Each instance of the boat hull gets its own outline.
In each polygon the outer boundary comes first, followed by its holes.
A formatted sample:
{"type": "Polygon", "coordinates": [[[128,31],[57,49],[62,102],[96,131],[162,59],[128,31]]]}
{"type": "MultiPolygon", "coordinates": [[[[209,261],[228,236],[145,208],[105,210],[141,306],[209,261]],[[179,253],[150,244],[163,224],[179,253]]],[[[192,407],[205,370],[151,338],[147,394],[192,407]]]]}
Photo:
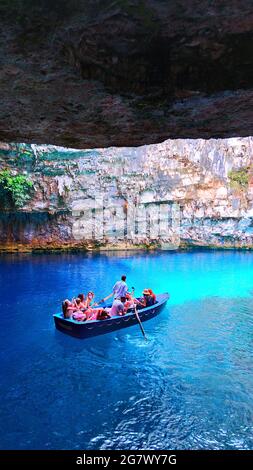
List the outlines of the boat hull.
{"type": "MultiPolygon", "coordinates": [[[[109,333],[138,324],[138,321],[134,312],[130,312],[123,316],[118,316],[105,320],[84,322],[80,322],[70,319],[65,319],[62,314],[54,314],[54,320],[57,330],[74,337],[82,339],[109,333]]],[[[137,311],[141,321],[144,322],[157,316],[164,308],[170,295],[166,293],[157,295],[157,303],[150,307],[145,308],[137,311]]]]}

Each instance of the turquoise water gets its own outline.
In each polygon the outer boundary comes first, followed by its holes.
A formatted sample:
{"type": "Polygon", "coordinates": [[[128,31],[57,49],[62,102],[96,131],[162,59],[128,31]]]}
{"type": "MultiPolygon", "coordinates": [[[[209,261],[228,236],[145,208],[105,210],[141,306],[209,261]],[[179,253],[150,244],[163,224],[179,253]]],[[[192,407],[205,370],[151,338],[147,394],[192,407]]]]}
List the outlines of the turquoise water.
{"type": "Polygon", "coordinates": [[[0,408],[1,434],[0,447],[4,449],[253,449],[253,379],[252,374],[253,352],[253,253],[234,251],[195,252],[185,253],[153,253],[145,254],[127,253],[91,255],[78,254],[36,255],[4,255],[0,257],[0,299],[2,318],[0,333],[1,347],[1,386],[2,398],[0,408]],[[86,340],[77,340],[55,330],[52,315],[59,310],[60,300],[94,288],[98,299],[109,293],[112,285],[122,274],[126,274],[129,287],[134,285],[138,294],[145,287],[151,287],[156,292],[170,291],[171,298],[166,308],[160,316],[144,324],[148,340],[144,342],[138,326],[107,335],[86,340]]]}

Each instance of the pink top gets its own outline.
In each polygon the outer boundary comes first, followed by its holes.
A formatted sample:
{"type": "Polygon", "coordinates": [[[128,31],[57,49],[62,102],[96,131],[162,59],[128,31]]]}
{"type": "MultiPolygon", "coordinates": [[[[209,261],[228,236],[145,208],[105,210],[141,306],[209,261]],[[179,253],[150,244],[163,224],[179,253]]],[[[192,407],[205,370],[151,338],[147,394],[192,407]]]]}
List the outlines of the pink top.
{"type": "Polygon", "coordinates": [[[82,312],[80,311],[75,312],[73,314],[73,318],[76,320],[81,321],[85,319],[86,319],[86,315],[82,312]]]}

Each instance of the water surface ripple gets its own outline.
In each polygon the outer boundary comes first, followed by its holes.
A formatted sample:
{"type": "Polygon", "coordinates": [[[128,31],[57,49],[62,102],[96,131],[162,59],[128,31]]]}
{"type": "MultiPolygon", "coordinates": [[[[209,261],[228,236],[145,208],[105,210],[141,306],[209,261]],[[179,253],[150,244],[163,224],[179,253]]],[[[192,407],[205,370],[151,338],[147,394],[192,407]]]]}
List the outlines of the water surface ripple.
{"type": "Polygon", "coordinates": [[[1,382],[2,398],[0,408],[1,433],[0,448],[6,449],[253,449],[253,382],[252,373],[253,351],[253,253],[241,252],[194,252],[190,253],[174,253],[90,255],[52,255],[0,256],[0,295],[2,322],[0,333],[1,345],[1,382]],[[138,327],[83,341],[74,339],[55,331],[52,316],[62,298],[95,288],[98,298],[110,292],[111,283],[123,273],[127,273],[130,286],[135,285],[137,291],[146,286],[159,292],[168,290],[172,296],[166,309],[158,318],[144,324],[149,342],[144,341],[138,327]]]}

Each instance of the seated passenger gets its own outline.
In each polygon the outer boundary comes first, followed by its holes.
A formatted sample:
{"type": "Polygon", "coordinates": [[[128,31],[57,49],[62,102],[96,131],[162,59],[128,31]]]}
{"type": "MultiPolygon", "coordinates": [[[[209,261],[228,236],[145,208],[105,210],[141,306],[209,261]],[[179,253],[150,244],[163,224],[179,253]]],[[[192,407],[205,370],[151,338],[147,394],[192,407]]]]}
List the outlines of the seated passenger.
{"type": "Polygon", "coordinates": [[[96,320],[104,320],[110,318],[111,318],[111,316],[109,312],[105,309],[98,309],[97,315],[96,316],[96,320]]]}
{"type": "Polygon", "coordinates": [[[85,298],[83,293],[79,294],[77,298],[79,298],[81,300],[81,304],[79,306],[80,309],[82,310],[86,309],[85,298]]]}
{"type": "Polygon", "coordinates": [[[88,313],[87,320],[103,320],[111,317],[110,313],[110,309],[106,308],[107,309],[101,308],[97,308],[99,309],[89,309],[88,313]]]}
{"type": "Polygon", "coordinates": [[[125,314],[125,310],[124,303],[126,300],[126,298],[124,297],[120,297],[116,299],[113,302],[112,306],[109,310],[110,316],[114,316],[123,315],[125,314]]]}
{"type": "Polygon", "coordinates": [[[148,289],[150,295],[153,299],[155,301],[152,303],[156,303],[156,296],[152,290],[153,289],[148,289]]]}
{"type": "Polygon", "coordinates": [[[130,293],[127,293],[126,296],[126,300],[124,304],[124,308],[126,313],[127,311],[128,310],[132,308],[134,308],[136,300],[137,299],[134,299],[130,293]]]}
{"type": "Polygon", "coordinates": [[[80,310],[78,310],[73,313],[72,318],[77,321],[83,321],[87,320],[87,317],[85,313],[80,310]]]}
{"type": "Polygon", "coordinates": [[[76,310],[73,312],[72,317],[74,319],[78,321],[84,321],[88,318],[87,317],[86,313],[81,310],[81,299],[78,297],[75,301],[76,310]]]}
{"type": "Polygon", "coordinates": [[[67,299],[62,303],[62,307],[64,318],[72,318],[72,316],[75,310],[76,310],[76,306],[72,302],[67,299]]]}
{"type": "MultiPolygon", "coordinates": [[[[85,313],[87,317],[87,320],[91,319],[95,319],[93,317],[94,310],[91,306],[91,302],[93,301],[95,295],[94,294],[92,291],[89,291],[86,297],[82,302],[83,310],[85,313]]],[[[93,304],[94,306],[94,303],[93,304]]]]}
{"type": "Polygon", "coordinates": [[[145,308],[154,305],[155,302],[153,297],[154,296],[150,295],[149,289],[144,289],[143,294],[143,298],[141,298],[138,300],[137,301],[137,306],[139,306],[139,308],[145,308]]]}
{"type": "Polygon", "coordinates": [[[84,301],[85,307],[88,308],[91,306],[91,302],[92,302],[95,296],[95,294],[91,291],[89,291],[84,301]]]}

